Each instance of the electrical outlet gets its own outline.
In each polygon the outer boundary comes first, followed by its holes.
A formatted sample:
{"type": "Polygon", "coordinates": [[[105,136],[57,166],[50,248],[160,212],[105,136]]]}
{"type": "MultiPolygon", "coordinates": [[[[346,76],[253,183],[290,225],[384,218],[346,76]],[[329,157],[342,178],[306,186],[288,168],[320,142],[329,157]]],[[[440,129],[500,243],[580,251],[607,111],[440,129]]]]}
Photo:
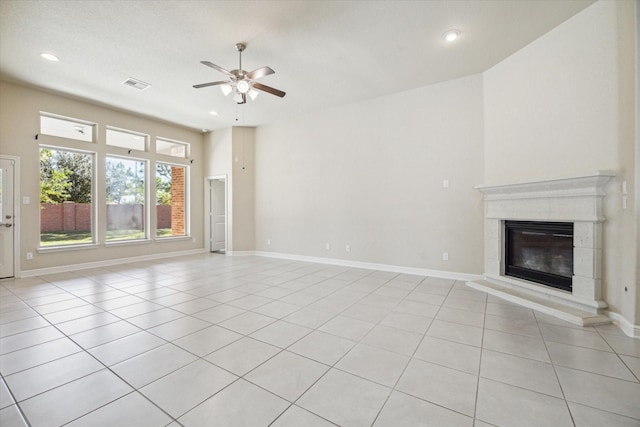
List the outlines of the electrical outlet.
{"type": "Polygon", "coordinates": [[[326,250],[330,250],[331,248],[331,247],[330,243],[326,243],[325,248],[326,250]]]}
{"type": "Polygon", "coordinates": [[[350,252],[351,250],[351,249],[350,245],[346,245],[346,249],[345,247],[346,252],[350,252]]]}
{"type": "Polygon", "coordinates": [[[444,179],[446,180],[443,180],[443,185],[442,183],[443,188],[449,188],[450,184],[448,179],[444,179]]]}
{"type": "Polygon", "coordinates": [[[269,238],[267,241],[267,245],[271,245],[271,241],[269,238]]]}
{"type": "Polygon", "coordinates": [[[26,259],[29,260],[33,260],[33,252],[26,252],[26,259]]]}
{"type": "Polygon", "coordinates": [[[449,254],[447,252],[443,252],[442,255],[442,260],[444,261],[448,261],[449,259],[449,254]]]}

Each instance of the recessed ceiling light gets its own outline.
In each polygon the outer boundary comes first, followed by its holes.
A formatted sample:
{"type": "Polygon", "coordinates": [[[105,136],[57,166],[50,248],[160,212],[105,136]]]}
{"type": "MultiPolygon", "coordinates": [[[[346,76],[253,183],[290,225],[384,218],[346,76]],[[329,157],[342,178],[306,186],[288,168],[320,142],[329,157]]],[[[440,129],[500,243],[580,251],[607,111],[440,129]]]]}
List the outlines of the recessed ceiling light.
{"type": "Polygon", "coordinates": [[[453,42],[454,41],[460,36],[461,32],[461,31],[456,29],[452,29],[443,33],[442,37],[445,41],[449,42],[453,42]]]}
{"type": "Polygon", "coordinates": [[[216,111],[210,111],[209,114],[215,116],[219,115],[218,114],[218,112],[216,111]]]}
{"type": "Polygon", "coordinates": [[[50,61],[57,62],[59,61],[59,58],[52,54],[48,53],[41,53],[40,56],[45,59],[50,61]]]}

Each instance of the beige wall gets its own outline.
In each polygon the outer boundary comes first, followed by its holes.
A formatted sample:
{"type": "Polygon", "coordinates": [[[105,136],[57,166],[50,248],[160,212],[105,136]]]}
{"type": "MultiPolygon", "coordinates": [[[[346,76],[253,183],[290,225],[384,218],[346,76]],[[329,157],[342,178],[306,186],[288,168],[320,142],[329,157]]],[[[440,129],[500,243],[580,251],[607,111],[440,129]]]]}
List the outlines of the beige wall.
{"type": "Polygon", "coordinates": [[[481,182],[483,174],[482,85],[481,75],[464,78],[333,109],[257,128],[255,161],[256,167],[255,198],[256,250],[367,262],[462,273],[480,274],[483,270],[483,224],[481,195],[473,187],[481,182]],[[449,261],[442,261],[442,252],[449,252],[449,261]],[[448,189],[442,188],[445,179],[451,183],[448,189]],[[324,249],[328,242],[331,250],[324,249]]]}
{"type": "MultiPolygon", "coordinates": [[[[254,249],[254,183],[255,179],[254,170],[254,128],[235,127],[208,133],[205,137],[205,147],[204,151],[205,165],[205,177],[226,176],[227,192],[227,251],[250,251],[254,249]]],[[[204,232],[209,233],[208,225],[204,232]]]]}
{"type": "Polygon", "coordinates": [[[233,195],[230,189],[232,185],[232,129],[229,128],[206,133],[204,136],[204,141],[203,160],[205,164],[204,169],[204,181],[205,189],[204,206],[205,214],[204,236],[206,249],[210,251],[211,226],[209,214],[211,207],[210,182],[209,177],[220,177],[224,175],[227,187],[226,202],[226,213],[227,229],[225,239],[226,251],[231,251],[233,246],[233,234],[232,230],[233,222],[233,195]]]}
{"type": "Polygon", "coordinates": [[[232,164],[233,176],[233,210],[234,214],[233,231],[233,251],[254,251],[254,218],[255,174],[254,147],[255,128],[233,127],[233,160],[232,164]]]}
{"type": "MultiPolygon", "coordinates": [[[[21,205],[20,262],[22,271],[146,255],[203,248],[203,209],[202,200],[203,188],[202,137],[200,133],[185,128],[114,110],[50,93],[0,81],[0,154],[19,156],[21,165],[20,188],[20,197],[29,196],[32,204],[21,205]],[[193,239],[182,239],[170,242],[157,242],[153,240],[147,242],[104,246],[104,236],[106,205],[99,202],[105,198],[103,157],[107,151],[104,141],[106,125],[148,134],[152,142],[158,136],[190,143],[191,158],[196,159],[189,169],[191,186],[189,196],[190,233],[193,239]],[[61,145],[61,138],[42,136],[36,141],[34,137],[39,133],[39,115],[41,111],[98,123],[98,143],[74,142],[64,143],[67,147],[92,151],[98,153],[97,170],[97,191],[94,198],[98,201],[97,229],[100,243],[96,248],[58,252],[38,252],[39,240],[39,176],[38,172],[39,158],[38,149],[40,144],[61,145]],[[26,251],[34,253],[34,260],[26,260],[26,251]]],[[[146,158],[153,160],[171,161],[171,157],[147,153],[146,158]]],[[[110,146],[110,153],[127,156],[127,150],[110,146]]],[[[150,212],[153,224],[155,213],[153,208],[150,212]]],[[[154,168],[153,162],[148,168],[154,168]]]]}
{"type": "Polygon", "coordinates": [[[613,312],[621,313],[630,323],[638,320],[636,267],[638,260],[635,228],[638,214],[631,202],[628,209],[622,210],[622,182],[627,181],[629,194],[634,194],[636,164],[635,159],[635,59],[638,51],[635,46],[634,3],[629,1],[612,2],[602,1],[594,4],[483,74],[484,90],[485,172],[483,181],[487,184],[508,183],[582,175],[605,169],[613,170],[617,174],[608,187],[605,199],[605,216],[603,281],[604,297],[613,312]]]}

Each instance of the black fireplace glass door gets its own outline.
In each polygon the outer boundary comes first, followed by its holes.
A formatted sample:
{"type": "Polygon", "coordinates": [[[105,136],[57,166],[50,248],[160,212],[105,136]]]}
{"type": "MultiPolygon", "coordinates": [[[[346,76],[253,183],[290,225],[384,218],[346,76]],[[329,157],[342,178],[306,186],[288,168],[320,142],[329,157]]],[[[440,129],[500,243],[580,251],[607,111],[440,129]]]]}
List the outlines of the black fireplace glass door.
{"type": "Polygon", "coordinates": [[[505,274],[561,289],[571,290],[573,271],[573,223],[543,222],[513,221],[505,221],[506,235],[506,259],[505,274]]]}

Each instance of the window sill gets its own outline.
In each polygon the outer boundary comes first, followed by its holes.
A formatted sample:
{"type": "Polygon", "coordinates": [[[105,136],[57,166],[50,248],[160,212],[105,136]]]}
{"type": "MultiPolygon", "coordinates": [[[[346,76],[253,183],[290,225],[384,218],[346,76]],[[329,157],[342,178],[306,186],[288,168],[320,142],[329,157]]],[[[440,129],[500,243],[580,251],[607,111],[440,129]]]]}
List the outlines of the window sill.
{"type": "Polygon", "coordinates": [[[149,239],[136,239],[134,240],[120,240],[105,242],[104,245],[105,247],[120,246],[132,245],[139,244],[148,244],[153,242],[149,239]]]}
{"type": "Polygon", "coordinates": [[[155,241],[160,243],[161,242],[167,242],[184,241],[188,241],[192,240],[192,236],[170,236],[166,237],[156,237],[155,241]]]}
{"type": "Polygon", "coordinates": [[[40,247],[35,250],[39,253],[60,252],[78,250],[95,249],[99,248],[99,244],[95,243],[90,244],[67,245],[61,246],[54,246],[40,247]]]}

